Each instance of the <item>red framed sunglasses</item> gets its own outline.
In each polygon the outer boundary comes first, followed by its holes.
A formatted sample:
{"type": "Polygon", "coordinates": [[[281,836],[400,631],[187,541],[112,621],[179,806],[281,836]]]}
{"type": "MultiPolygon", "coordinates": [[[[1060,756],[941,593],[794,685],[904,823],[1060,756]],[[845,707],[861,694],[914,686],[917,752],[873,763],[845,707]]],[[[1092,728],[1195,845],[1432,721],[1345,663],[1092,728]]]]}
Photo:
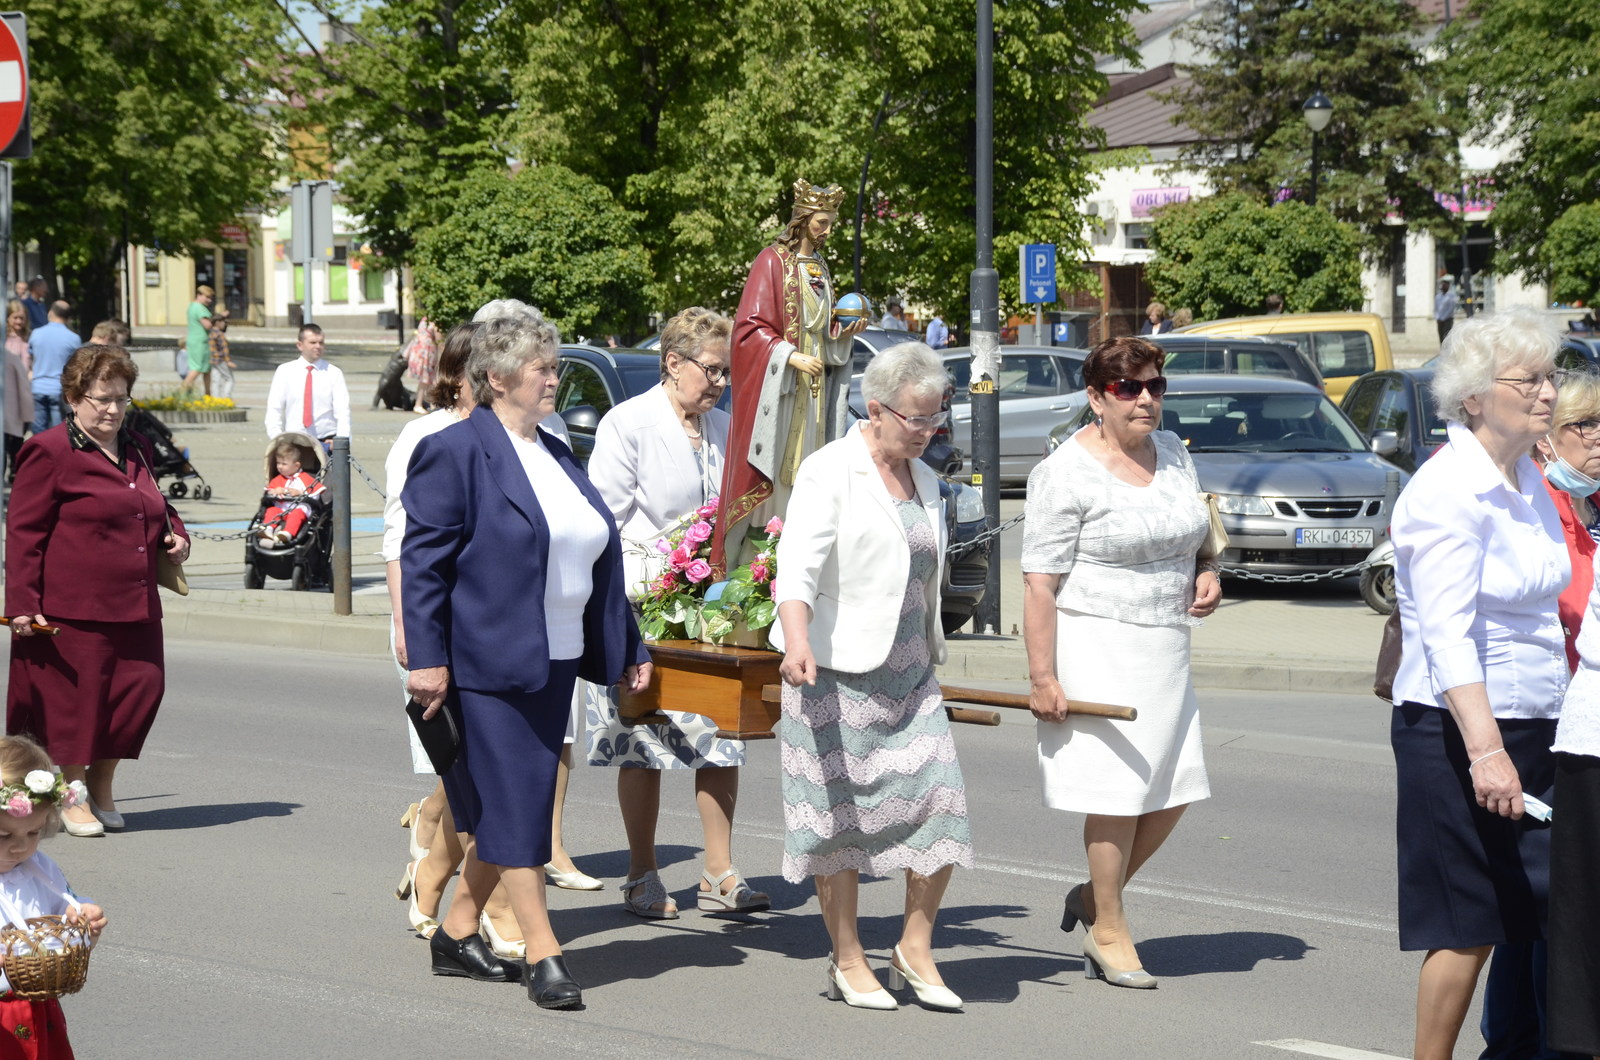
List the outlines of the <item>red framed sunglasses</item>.
{"type": "Polygon", "coordinates": [[[1163,375],[1147,380],[1119,379],[1108,383],[1103,391],[1125,401],[1135,401],[1143,392],[1148,391],[1153,399],[1159,400],[1165,393],[1168,387],[1168,381],[1163,375]]]}

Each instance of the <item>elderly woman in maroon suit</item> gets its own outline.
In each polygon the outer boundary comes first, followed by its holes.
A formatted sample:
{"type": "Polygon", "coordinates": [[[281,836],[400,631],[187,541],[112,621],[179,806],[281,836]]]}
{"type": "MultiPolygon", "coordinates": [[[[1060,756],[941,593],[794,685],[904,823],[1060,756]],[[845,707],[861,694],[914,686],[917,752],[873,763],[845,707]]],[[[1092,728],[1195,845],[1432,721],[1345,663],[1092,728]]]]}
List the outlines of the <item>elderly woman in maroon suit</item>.
{"type": "Polygon", "coordinates": [[[9,675],[7,732],[31,735],[44,745],[67,779],[86,782],[91,806],[63,810],[63,824],[70,835],[89,836],[124,827],[113,796],[113,778],[121,760],[138,757],[164,693],[164,663],[157,565],[162,551],[180,564],[188,557],[189,543],[182,521],[165,500],[151,472],[149,443],[123,427],[137,368],[124,349],[110,346],[85,346],[76,351],[62,372],[63,397],[72,414],[66,421],[28,439],[19,453],[7,521],[6,610],[14,636],[9,675]],[[56,636],[37,635],[34,624],[60,627],[56,636]]]}

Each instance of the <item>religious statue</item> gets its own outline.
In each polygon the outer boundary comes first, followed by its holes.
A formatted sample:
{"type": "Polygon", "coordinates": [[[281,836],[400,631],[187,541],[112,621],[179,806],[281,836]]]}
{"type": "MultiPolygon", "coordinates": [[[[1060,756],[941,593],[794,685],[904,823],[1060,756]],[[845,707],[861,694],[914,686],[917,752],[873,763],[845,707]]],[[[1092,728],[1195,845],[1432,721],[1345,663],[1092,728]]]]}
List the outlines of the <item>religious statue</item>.
{"type": "Polygon", "coordinates": [[[784,513],[799,464],[805,457],[843,434],[847,424],[852,338],[868,325],[864,317],[843,328],[834,318],[834,290],[821,251],[837,217],[844,191],[838,186],[816,187],[803,178],[793,183],[794,201],[789,224],[754,260],[735,318],[732,342],[732,413],[712,562],[719,571],[735,568],[751,558],[742,554],[746,531],[784,513]]]}

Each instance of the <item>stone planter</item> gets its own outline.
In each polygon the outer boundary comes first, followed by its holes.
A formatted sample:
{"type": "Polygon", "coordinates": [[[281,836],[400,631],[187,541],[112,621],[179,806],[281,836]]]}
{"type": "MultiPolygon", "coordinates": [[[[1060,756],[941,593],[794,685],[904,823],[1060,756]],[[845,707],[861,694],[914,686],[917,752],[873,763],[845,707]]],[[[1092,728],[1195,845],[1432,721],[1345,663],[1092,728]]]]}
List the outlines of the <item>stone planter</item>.
{"type": "Polygon", "coordinates": [[[237,408],[218,410],[151,410],[152,414],[167,424],[191,424],[236,423],[247,422],[247,409],[237,408]]]}

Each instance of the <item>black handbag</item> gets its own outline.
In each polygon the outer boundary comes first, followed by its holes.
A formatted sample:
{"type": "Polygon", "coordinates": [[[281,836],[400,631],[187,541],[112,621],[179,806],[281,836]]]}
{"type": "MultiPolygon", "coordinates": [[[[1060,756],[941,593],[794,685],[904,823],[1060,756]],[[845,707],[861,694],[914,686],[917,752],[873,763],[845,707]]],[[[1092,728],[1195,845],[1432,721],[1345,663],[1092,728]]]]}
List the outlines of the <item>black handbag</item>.
{"type": "Polygon", "coordinates": [[[1401,661],[1402,645],[1402,631],[1399,608],[1390,613],[1383,630],[1375,671],[1374,692],[1379,698],[1392,703],[1393,699],[1393,683],[1401,661]]]}
{"type": "Polygon", "coordinates": [[[436,773],[442,776],[450,770],[458,755],[461,741],[460,730],[457,718],[459,699],[453,688],[438,711],[430,719],[424,719],[425,707],[414,698],[410,699],[405,708],[425,752],[436,773]]]}

